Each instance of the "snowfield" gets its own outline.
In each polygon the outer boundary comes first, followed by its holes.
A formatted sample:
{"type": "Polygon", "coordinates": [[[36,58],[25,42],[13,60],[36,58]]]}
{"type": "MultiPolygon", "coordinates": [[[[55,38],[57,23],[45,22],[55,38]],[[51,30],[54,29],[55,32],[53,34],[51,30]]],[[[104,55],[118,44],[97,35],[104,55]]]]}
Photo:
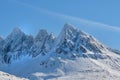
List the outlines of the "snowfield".
{"type": "Polygon", "coordinates": [[[68,80],[66,79],[75,80],[102,80],[119,80],[120,78],[120,66],[119,62],[120,60],[120,56],[116,54],[112,53],[111,52],[110,57],[113,59],[119,59],[119,61],[114,60],[113,62],[110,58],[102,60],[101,59],[97,59],[99,60],[92,59],[88,57],[85,58],[81,57],[74,60],[65,59],[57,58],[53,57],[53,58],[47,56],[46,58],[49,58],[49,60],[47,60],[47,64],[41,64],[41,56],[38,56],[34,58],[24,58],[20,60],[15,62],[8,65],[5,65],[7,64],[1,66],[0,69],[1,70],[5,72],[8,72],[6,73],[1,72],[0,74],[0,78],[3,80],[11,79],[12,80],[31,80],[68,80]],[[113,54],[115,55],[112,55],[113,54]]]}
{"type": "Polygon", "coordinates": [[[57,38],[52,34],[54,33],[48,34],[46,30],[40,30],[36,37],[34,39],[32,36],[24,34],[22,31],[17,28],[13,30],[13,32],[5,39],[0,38],[0,80],[120,80],[120,51],[112,49],[106,46],[90,35],[73,27],[73,26],[69,24],[65,24],[65,25],[59,36],[57,38]]]}

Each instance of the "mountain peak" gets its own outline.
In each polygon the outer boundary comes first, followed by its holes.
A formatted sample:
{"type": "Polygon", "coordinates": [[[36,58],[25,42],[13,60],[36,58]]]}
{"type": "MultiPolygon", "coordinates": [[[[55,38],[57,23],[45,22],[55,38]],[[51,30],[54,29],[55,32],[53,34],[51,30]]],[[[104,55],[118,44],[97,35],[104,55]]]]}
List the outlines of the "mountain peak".
{"type": "Polygon", "coordinates": [[[67,30],[70,29],[75,30],[76,28],[72,25],[68,23],[65,23],[64,28],[63,26],[63,30],[67,30]]]}
{"type": "Polygon", "coordinates": [[[89,35],[83,31],[82,31],[79,29],[75,27],[74,26],[74,25],[67,23],[66,23],[63,28],[62,31],[63,32],[65,33],[63,34],[67,33],[65,34],[70,34],[78,32],[82,35],[87,35],[85,36],[89,35]]]}
{"type": "Polygon", "coordinates": [[[70,24],[66,23],[63,28],[63,29],[57,39],[56,45],[58,46],[62,45],[60,46],[66,46],[66,49],[72,49],[71,46],[71,45],[74,46],[75,49],[73,50],[79,51],[77,50],[81,51],[81,47],[82,45],[83,47],[82,48],[87,49],[89,51],[96,52],[100,52],[107,49],[106,48],[106,47],[96,39],[90,35],[86,33],[85,32],[80,30],[76,28],[70,24]]]}
{"type": "Polygon", "coordinates": [[[16,33],[21,32],[22,32],[20,28],[19,27],[15,27],[12,32],[16,33]]]}
{"type": "Polygon", "coordinates": [[[22,32],[20,28],[16,27],[12,30],[12,32],[7,36],[6,40],[10,41],[8,40],[13,39],[15,39],[20,38],[24,36],[26,36],[24,32],[22,32]]]}
{"type": "Polygon", "coordinates": [[[39,31],[35,39],[37,40],[41,40],[46,37],[48,36],[48,34],[47,30],[43,29],[39,30],[39,31]]]}
{"type": "Polygon", "coordinates": [[[12,31],[10,35],[7,36],[13,37],[12,36],[25,35],[24,32],[22,32],[20,28],[16,27],[12,30],[12,31]]]}

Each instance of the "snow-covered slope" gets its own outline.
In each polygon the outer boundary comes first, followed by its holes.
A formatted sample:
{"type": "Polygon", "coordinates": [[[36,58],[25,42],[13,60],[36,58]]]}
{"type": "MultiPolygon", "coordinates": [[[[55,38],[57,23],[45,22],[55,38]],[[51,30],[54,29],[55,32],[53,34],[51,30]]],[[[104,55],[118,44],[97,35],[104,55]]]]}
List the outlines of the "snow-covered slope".
{"type": "Polygon", "coordinates": [[[25,79],[34,80],[68,80],[66,79],[75,80],[97,80],[95,79],[102,80],[119,80],[120,78],[120,58],[119,51],[117,50],[112,49],[106,46],[100,42],[92,36],[76,28],[69,24],[65,24],[61,32],[57,38],[51,32],[50,34],[45,30],[40,30],[35,38],[33,36],[24,34],[20,29],[16,28],[15,28],[12,32],[6,39],[2,39],[2,42],[0,42],[0,72],[0,79],[2,75],[3,78],[4,76],[3,80],[8,79],[15,78],[11,80],[16,80],[21,78],[21,80],[25,79]],[[5,76],[3,72],[9,73],[7,77],[5,76]]]}

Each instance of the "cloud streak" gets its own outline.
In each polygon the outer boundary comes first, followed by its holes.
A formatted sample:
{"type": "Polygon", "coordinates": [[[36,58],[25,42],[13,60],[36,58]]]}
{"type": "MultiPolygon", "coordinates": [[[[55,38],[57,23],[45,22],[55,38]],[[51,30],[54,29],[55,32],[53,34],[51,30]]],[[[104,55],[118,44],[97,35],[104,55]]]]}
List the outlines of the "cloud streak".
{"type": "Polygon", "coordinates": [[[46,14],[50,16],[51,16],[65,20],[70,20],[75,21],[81,24],[88,25],[90,25],[92,27],[93,26],[100,27],[100,28],[112,30],[120,32],[120,27],[114,26],[112,26],[105,24],[97,22],[84,19],[83,19],[76,17],[72,16],[59,13],[47,10],[47,9],[40,8],[32,5],[30,4],[25,3],[15,0],[11,0],[14,2],[18,4],[32,9],[44,14],[46,14]]]}

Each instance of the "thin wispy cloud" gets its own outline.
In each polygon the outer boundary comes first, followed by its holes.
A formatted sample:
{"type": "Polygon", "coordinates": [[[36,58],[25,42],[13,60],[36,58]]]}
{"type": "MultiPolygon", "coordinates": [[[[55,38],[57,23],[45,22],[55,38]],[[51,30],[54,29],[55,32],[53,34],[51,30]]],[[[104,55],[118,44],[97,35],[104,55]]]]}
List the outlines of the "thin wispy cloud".
{"type": "Polygon", "coordinates": [[[26,7],[33,9],[41,13],[51,16],[65,20],[68,20],[75,21],[81,24],[85,24],[90,25],[89,27],[95,26],[98,27],[105,29],[107,29],[116,31],[120,32],[120,27],[114,26],[112,26],[98,22],[88,20],[79,18],[77,17],[72,16],[59,13],[47,10],[47,9],[40,8],[30,4],[21,2],[17,0],[12,0],[13,2],[26,7]]]}

